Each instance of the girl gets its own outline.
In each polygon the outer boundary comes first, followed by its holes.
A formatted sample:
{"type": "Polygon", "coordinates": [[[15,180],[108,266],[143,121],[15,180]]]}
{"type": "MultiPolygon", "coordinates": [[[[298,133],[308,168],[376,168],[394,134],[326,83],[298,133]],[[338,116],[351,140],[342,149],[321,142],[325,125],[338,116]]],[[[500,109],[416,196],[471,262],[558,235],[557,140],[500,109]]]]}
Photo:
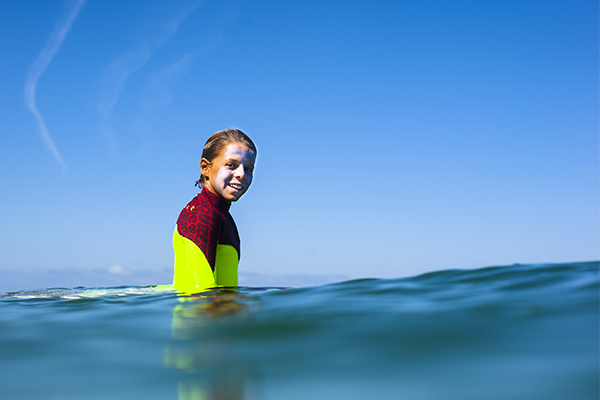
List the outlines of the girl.
{"type": "Polygon", "coordinates": [[[201,176],[195,184],[203,190],[180,212],[173,238],[175,258],[174,287],[180,291],[190,293],[199,292],[215,286],[238,286],[238,264],[240,256],[240,241],[235,223],[228,211],[232,202],[237,201],[247,190],[251,184],[257,151],[251,139],[241,131],[236,129],[227,129],[215,133],[207,141],[203,149],[201,161],[201,176]]]}

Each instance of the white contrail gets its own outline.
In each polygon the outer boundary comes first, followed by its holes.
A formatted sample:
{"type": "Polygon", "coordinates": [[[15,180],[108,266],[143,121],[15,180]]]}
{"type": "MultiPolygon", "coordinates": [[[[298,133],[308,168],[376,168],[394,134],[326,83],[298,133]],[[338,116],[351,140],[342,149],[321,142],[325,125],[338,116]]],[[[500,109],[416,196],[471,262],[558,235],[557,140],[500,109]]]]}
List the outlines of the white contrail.
{"type": "Polygon", "coordinates": [[[142,89],[141,94],[141,99],[140,110],[136,119],[136,129],[140,131],[148,131],[151,117],[156,110],[169,104],[173,101],[172,85],[186,74],[190,67],[191,61],[195,55],[194,53],[188,53],[175,62],[160,69],[150,75],[142,89]]]}
{"type": "Polygon", "coordinates": [[[58,51],[70,29],[72,24],[78,15],[86,0],[76,0],[73,7],[64,20],[59,22],[50,36],[46,45],[37,58],[30,67],[26,78],[24,94],[25,98],[25,103],[34,115],[39,126],[41,135],[52,154],[61,167],[67,168],[58,150],[54,144],[48,132],[42,116],[37,109],[35,102],[36,87],[39,79],[47,67],[54,56],[58,51]]]}
{"type": "Polygon", "coordinates": [[[143,113],[150,113],[154,110],[165,106],[171,102],[173,97],[171,87],[174,82],[182,77],[188,70],[192,59],[194,55],[193,53],[188,53],[175,62],[162,68],[151,74],[142,90],[142,97],[141,108],[143,113]]]}
{"type": "Polygon", "coordinates": [[[101,117],[100,131],[107,137],[112,152],[117,154],[116,136],[110,126],[110,122],[112,118],[114,109],[118,102],[126,83],[133,74],[148,62],[154,52],[165,45],[178,31],[180,27],[195,10],[199,8],[203,0],[187,3],[179,12],[174,19],[167,21],[160,36],[156,39],[144,44],[137,49],[119,56],[108,65],[101,74],[98,83],[98,96],[99,98],[98,107],[101,117]]]}

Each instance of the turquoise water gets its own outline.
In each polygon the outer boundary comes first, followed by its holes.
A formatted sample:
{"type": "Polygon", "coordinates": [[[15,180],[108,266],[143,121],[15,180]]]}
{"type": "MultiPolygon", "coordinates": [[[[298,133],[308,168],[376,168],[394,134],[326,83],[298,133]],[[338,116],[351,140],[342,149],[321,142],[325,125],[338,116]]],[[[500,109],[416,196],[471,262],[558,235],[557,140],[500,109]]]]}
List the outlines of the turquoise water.
{"type": "Polygon", "coordinates": [[[518,265],[467,270],[447,270],[404,279],[365,279],[299,289],[243,288],[188,297],[147,287],[57,290],[0,294],[0,376],[2,399],[430,399],[599,399],[599,262],[564,264],[518,265]]]}

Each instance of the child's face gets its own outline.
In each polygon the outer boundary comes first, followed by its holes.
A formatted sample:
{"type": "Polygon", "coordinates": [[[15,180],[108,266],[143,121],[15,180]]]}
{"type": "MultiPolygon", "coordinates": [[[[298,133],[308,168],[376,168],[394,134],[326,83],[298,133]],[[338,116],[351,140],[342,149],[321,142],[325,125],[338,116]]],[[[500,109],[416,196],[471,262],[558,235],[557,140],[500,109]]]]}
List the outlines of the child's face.
{"type": "Polygon", "coordinates": [[[207,189],[221,197],[229,203],[237,201],[246,191],[249,187],[252,181],[254,167],[256,155],[246,145],[239,143],[233,143],[226,146],[216,158],[210,163],[205,159],[201,159],[201,171],[204,176],[208,177],[204,184],[207,189]]]}

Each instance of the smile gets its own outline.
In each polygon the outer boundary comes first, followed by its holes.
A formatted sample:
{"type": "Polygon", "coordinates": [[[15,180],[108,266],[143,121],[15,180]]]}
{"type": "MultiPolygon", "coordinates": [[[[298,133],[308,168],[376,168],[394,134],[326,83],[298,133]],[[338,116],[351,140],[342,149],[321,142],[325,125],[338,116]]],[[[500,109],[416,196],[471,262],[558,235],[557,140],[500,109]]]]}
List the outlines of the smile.
{"type": "Polygon", "coordinates": [[[238,184],[228,184],[228,186],[234,188],[232,189],[241,190],[243,189],[243,186],[238,184]]]}

